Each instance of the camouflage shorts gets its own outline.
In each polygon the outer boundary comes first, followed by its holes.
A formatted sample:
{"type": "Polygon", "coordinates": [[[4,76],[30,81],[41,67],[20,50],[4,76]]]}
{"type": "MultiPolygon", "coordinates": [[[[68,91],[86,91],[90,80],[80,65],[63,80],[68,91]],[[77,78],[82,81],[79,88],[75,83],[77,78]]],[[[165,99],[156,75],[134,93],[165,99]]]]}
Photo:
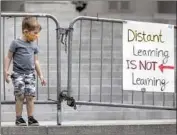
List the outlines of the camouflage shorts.
{"type": "Polygon", "coordinates": [[[35,83],[36,83],[35,80],[35,74],[32,73],[27,75],[25,74],[14,73],[11,75],[13,86],[14,84],[14,95],[17,96],[23,95],[27,96],[31,96],[35,97],[36,90],[35,83]]]}

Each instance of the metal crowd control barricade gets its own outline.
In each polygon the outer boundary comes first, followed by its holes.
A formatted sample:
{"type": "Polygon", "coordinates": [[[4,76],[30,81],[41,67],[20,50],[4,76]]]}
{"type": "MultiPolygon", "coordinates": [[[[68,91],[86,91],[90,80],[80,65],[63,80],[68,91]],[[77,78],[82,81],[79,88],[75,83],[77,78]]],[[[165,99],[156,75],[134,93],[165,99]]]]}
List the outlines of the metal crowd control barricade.
{"type": "MultiPolygon", "coordinates": [[[[161,93],[140,91],[142,92],[134,91],[124,91],[122,83],[123,70],[122,65],[122,30],[122,24],[127,22],[124,20],[90,17],[77,17],[70,23],[69,28],[60,28],[58,21],[54,16],[48,14],[28,13],[1,13],[1,40],[2,40],[0,48],[1,53],[0,58],[0,63],[5,63],[4,62],[5,53],[9,47],[11,41],[21,35],[21,18],[27,16],[34,16],[39,20],[42,26],[41,36],[37,43],[37,44],[41,45],[41,52],[39,56],[40,62],[47,78],[47,86],[40,88],[39,83],[37,78],[37,83],[36,104],[57,104],[57,124],[61,125],[60,113],[61,115],[61,102],[66,99],[68,105],[76,109],[76,105],[106,106],[111,107],[119,107],[132,108],[147,109],[176,110],[175,93],[161,93]],[[61,91],[61,43],[65,44],[65,51],[68,53],[67,86],[66,90],[61,91]],[[52,89],[57,94],[51,94],[52,89]],[[41,91],[46,92],[42,97],[41,91]],[[54,23],[54,25],[50,25],[50,23],[54,23]]],[[[5,80],[2,74],[4,68],[1,64],[1,72],[2,77],[0,89],[2,98],[1,101],[2,104],[14,104],[15,102],[13,99],[8,97],[9,95],[13,96],[13,91],[11,87],[5,83],[5,80]]]]}
{"type": "Polygon", "coordinates": [[[69,97],[72,96],[76,99],[75,104],[78,105],[104,106],[115,107],[135,108],[144,109],[174,110],[176,110],[176,105],[175,100],[176,96],[175,93],[163,93],[139,91],[124,91],[123,88],[122,78],[123,70],[122,59],[123,55],[122,34],[123,31],[122,24],[127,22],[124,20],[112,19],[92,17],[81,16],[76,18],[70,23],[69,28],[68,51],[68,81],[67,85],[68,93],[67,93],[69,97]]]}
{"type": "MultiPolygon", "coordinates": [[[[40,52],[41,50],[39,57],[42,70],[43,74],[44,73],[47,80],[47,86],[45,87],[41,87],[40,89],[38,78],[37,79],[37,88],[36,99],[35,104],[56,104],[57,106],[57,124],[60,125],[61,123],[60,115],[61,113],[61,102],[57,102],[59,101],[59,96],[61,89],[61,57],[60,50],[61,52],[60,43],[60,30],[59,32],[60,26],[58,20],[53,16],[49,14],[31,13],[1,13],[1,29],[2,27],[1,34],[1,47],[0,45],[1,55],[0,54],[1,65],[5,65],[4,64],[4,58],[7,53],[10,44],[12,40],[18,38],[22,33],[21,28],[22,18],[26,16],[32,16],[37,18],[42,26],[41,36],[37,43],[40,47],[40,52]],[[52,78],[55,78],[51,81],[50,82],[52,72],[52,68],[54,70],[52,78]],[[56,92],[53,95],[49,92],[52,90],[56,92]],[[55,84],[52,88],[51,83],[51,82],[55,82],[55,84]],[[49,56],[53,53],[53,59],[49,56]]],[[[13,88],[11,84],[6,84],[4,78],[2,74],[3,74],[4,67],[2,66],[1,69],[1,73],[2,77],[1,86],[1,103],[4,104],[15,104],[15,102],[13,96],[13,88]]]]}

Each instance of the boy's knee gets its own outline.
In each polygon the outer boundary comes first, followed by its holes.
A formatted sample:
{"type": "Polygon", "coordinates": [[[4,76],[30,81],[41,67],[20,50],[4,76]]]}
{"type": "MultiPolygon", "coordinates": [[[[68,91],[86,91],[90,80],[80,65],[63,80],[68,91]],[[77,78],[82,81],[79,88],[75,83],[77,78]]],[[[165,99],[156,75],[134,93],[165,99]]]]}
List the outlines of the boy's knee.
{"type": "Polygon", "coordinates": [[[33,101],[34,97],[32,96],[26,96],[26,101],[29,102],[33,101]]]}
{"type": "Polygon", "coordinates": [[[20,95],[19,95],[15,97],[16,101],[22,101],[23,103],[24,99],[24,95],[22,94],[20,95]]]}

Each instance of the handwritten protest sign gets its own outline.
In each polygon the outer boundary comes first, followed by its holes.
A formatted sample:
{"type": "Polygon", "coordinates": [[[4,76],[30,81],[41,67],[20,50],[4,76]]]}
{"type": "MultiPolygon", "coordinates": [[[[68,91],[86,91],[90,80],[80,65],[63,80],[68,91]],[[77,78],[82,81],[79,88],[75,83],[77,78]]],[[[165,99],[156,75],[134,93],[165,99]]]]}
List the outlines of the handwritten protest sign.
{"type": "Polygon", "coordinates": [[[142,89],[147,91],[162,92],[174,92],[174,84],[175,80],[174,73],[174,26],[172,25],[165,24],[151,23],[131,21],[126,21],[128,22],[123,24],[123,90],[130,90],[141,91],[142,89]]]}

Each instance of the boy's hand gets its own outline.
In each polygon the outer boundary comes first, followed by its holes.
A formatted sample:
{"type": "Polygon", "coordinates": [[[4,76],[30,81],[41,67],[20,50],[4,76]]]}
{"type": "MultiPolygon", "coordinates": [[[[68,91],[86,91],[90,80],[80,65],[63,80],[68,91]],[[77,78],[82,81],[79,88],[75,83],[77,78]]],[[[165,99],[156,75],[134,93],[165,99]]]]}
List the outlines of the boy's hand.
{"type": "Polygon", "coordinates": [[[10,77],[9,79],[10,74],[7,72],[5,72],[5,79],[6,83],[9,83],[10,81],[10,77]]]}
{"type": "Polygon", "coordinates": [[[43,76],[41,76],[39,77],[41,82],[42,86],[45,86],[46,85],[46,81],[45,81],[43,76]]]}

